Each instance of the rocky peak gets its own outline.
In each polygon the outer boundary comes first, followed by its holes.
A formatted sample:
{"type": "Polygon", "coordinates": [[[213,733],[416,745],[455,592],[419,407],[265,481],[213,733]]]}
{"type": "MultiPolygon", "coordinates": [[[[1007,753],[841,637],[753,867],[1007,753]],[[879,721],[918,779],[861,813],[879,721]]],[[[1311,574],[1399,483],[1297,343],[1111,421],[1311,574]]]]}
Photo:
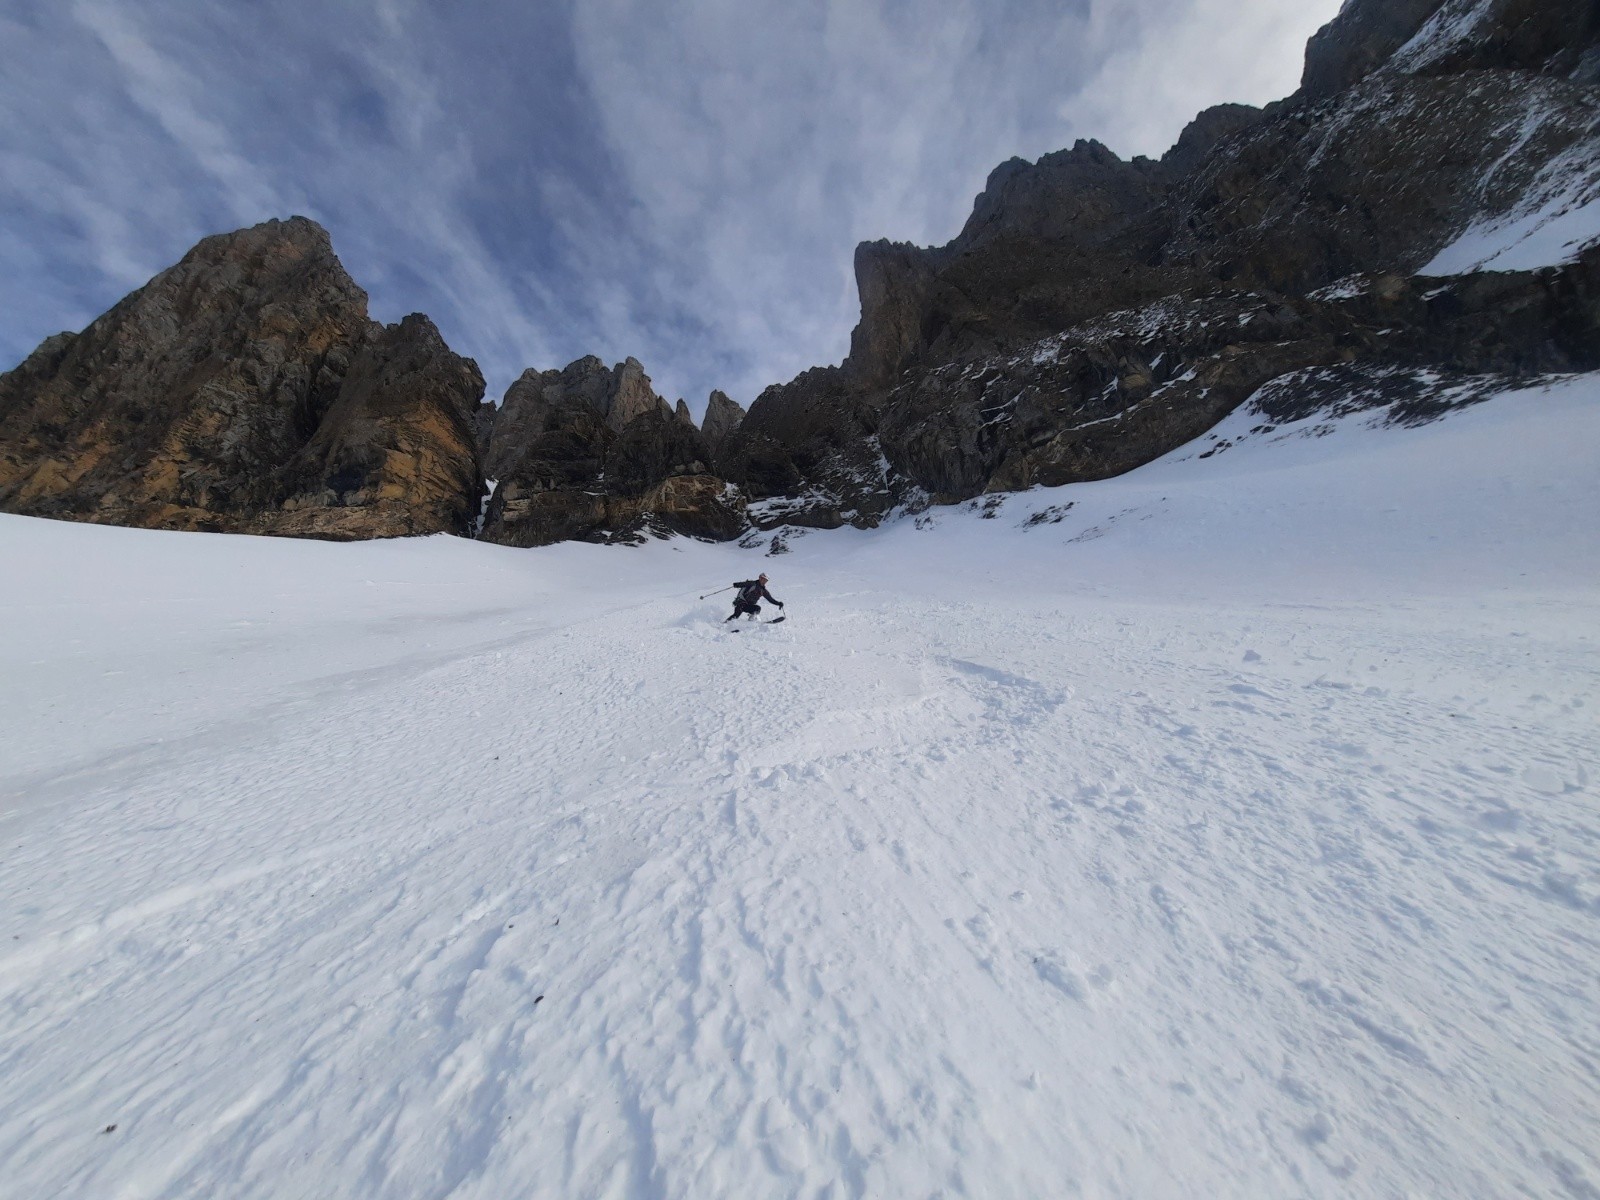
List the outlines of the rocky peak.
{"type": "Polygon", "coordinates": [[[1307,48],[1300,98],[1316,101],[1329,99],[1383,68],[1406,74],[1447,74],[1476,69],[1515,69],[1565,77],[1581,73],[1600,40],[1600,3],[1590,0],[1553,3],[1549,0],[1349,0],[1339,14],[1312,38],[1307,48]]]}
{"type": "Polygon", "coordinates": [[[744,526],[743,506],[710,471],[713,456],[681,399],[675,409],[655,394],[640,362],[630,358],[612,368],[589,356],[559,371],[526,371],[509,389],[493,427],[487,454],[487,474],[499,481],[480,536],[503,544],[531,546],[569,539],[598,541],[635,540],[655,531],[717,538],[734,537],[744,526]]]}
{"type": "MultiPolygon", "coordinates": [[[[526,370],[509,388],[495,422],[496,440],[506,446],[525,443],[527,431],[539,428],[549,413],[579,404],[601,418],[611,430],[620,434],[634,419],[649,412],[673,417],[674,409],[655,393],[640,361],[631,358],[608,368],[600,358],[591,355],[580,358],[558,370],[526,370]]],[[[491,442],[491,475],[499,452],[491,442]]]]}
{"type": "MultiPolygon", "coordinates": [[[[530,371],[524,373],[523,380],[532,376],[540,381],[540,394],[548,403],[560,403],[580,399],[601,416],[609,414],[615,389],[615,377],[622,367],[608,368],[600,358],[590,355],[575,360],[561,369],[539,373],[530,371]]],[[[512,399],[509,391],[505,402],[508,407],[512,399]]]]}
{"type": "Polygon", "coordinates": [[[587,355],[557,370],[526,369],[508,388],[490,428],[490,437],[484,448],[485,472],[490,478],[503,479],[515,471],[524,451],[543,431],[554,414],[574,408],[597,419],[603,417],[608,407],[612,373],[599,358],[587,355]]]}
{"type": "Polygon", "coordinates": [[[1262,110],[1246,104],[1222,104],[1202,111],[1185,127],[1177,141],[1160,160],[1161,167],[1174,176],[1182,176],[1193,170],[1225,139],[1260,122],[1264,115],[1262,110]]]}
{"type": "Polygon", "coordinates": [[[79,333],[50,338],[16,370],[0,377],[0,505],[11,511],[142,526],[297,534],[342,538],[466,529],[481,484],[471,422],[483,384],[475,364],[452,353],[430,321],[418,314],[385,329],[367,319],[367,296],[343,270],[324,228],[296,216],[209,238],[79,333]]]}
{"type": "Polygon", "coordinates": [[[1017,237],[1063,239],[1072,238],[1087,242],[1101,239],[1147,208],[1152,198],[1153,165],[1146,160],[1124,161],[1097,140],[1079,140],[1073,147],[1041,157],[1035,165],[1014,157],[991,173],[985,189],[975,200],[973,211],[951,249],[968,250],[991,240],[1017,237]]]}
{"type": "Polygon", "coordinates": [[[612,386],[604,412],[610,426],[619,433],[635,418],[647,412],[664,411],[670,414],[671,410],[664,400],[655,393],[650,380],[638,360],[630,357],[614,368],[612,386]]]}
{"type": "Polygon", "coordinates": [[[1324,100],[1345,90],[1388,62],[1401,47],[1411,40],[1440,6],[1443,0],[1347,0],[1339,13],[1310,39],[1307,46],[1300,95],[1309,100],[1324,100]]]}
{"type": "Polygon", "coordinates": [[[464,499],[453,491],[459,481],[470,492],[477,465],[470,436],[426,451],[460,458],[450,468],[428,475],[406,501],[404,517],[378,511],[392,499],[387,472],[400,466],[376,451],[386,434],[377,427],[414,402],[429,409],[440,396],[427,379],[436,369],[452,376],[467,407],[477,368],[450,353],[431,325],[411,318],[389,334],[367,318],[367,296],[343,270],[324,228],[296,216],[209,238],[75,336],[51,338],[18,369],[0,377],[0,505],[11,511],[144,526],[358,536],[455,528],[464,499]],[[312,487],[304,456],[317,444],[338,444],[367,463],[363,488],[312,487]],[[382,373],[382,396],[357,404],[344,388],[358,362],[377,370],[375,355],[398,360],[382,373]],[[322,523],[285,515],[285,502],[312,508],[311,493],[334,498],[342,512],[322,523]],[[447,494],[429,490],[448,476],[447,494]]]}
{"type": "Polygon", "coordinates": [[[746,415],[745,410],[720,390],[713,390],[710,394],[704,419],[701,427],[706,440],[714,446],[722,442],[738,430],[746,415]]]}

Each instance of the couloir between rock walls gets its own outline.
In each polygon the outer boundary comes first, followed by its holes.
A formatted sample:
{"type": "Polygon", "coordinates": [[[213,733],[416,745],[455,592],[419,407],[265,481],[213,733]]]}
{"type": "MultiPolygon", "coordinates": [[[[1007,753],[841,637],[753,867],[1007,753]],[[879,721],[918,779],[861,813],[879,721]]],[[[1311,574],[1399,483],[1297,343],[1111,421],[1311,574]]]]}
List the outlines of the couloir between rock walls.
{"type": "Polygon", "coordinates": [[[941,248],[868,242],[855,255],[862,311],[846,360],[765,390],[749,411],[713,392],[702,427],[655,393],[641,364],[581,359],[561,370],[525,371],[498,405],[483,402],[483,378],[420,314],[381,327],[317,224],[299,217],[211,238],[78,334],[57,334],[0,381],[0,510],[141,526],[350,539],[452,531],[523,547],[570,539],[625,541],[671,533],[722,540],[756,527],[872,525],[893,509],[1120,474],[1198,436],[1253,395],[1283,409],[1396,401],[1418,419],[1438,409],[1430,393],[1471,399],[1473,382],[1600,368],[1600,245],[1575,246],[1556,263],[1521,270],[1514,254],[1482,264],[1445,251],[1472,235],[1595,203],[1600,187],[1600,0],[1567,7],[1528,0],[1354,0],[1309,43],[1301,90],[1264,111],[1232,104],[1203,112],[1162,159],[1124,161],[1096,142],[995,169],[960,235],[941,248]]]}

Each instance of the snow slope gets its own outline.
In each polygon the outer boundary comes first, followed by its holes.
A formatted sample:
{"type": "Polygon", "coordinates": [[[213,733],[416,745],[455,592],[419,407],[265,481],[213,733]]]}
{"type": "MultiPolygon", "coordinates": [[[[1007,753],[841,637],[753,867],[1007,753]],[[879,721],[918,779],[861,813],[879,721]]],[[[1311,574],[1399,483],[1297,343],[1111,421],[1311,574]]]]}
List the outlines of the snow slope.
{"type": "Polygon", "coordinates": [[[786,557],[697,544],[518,551],[445,539],[340,546],[0,520],[0,1194],[8,1197],[1583,1196],[1600,1189],[1600,858],[1595,714],[1600,705],[1600,381],[1588,377],[1500,397],[1425,428],[1370,430],[1371,414],[1256,433],[1248,415],[1131,476],[793,540],[786,557]],[[791,619],[730,634],[704,591],[765,568],[791,619]]]}
{"type": "MultiPolygon", "coordinates": [[[[1483,214],[1443,248],[1418,273],[1425,276],[1447,276],[1485,271],[1526,271],[1558,266],[1575,261],[1583,252],[1600,241],[1600,128],[1591,127],[1589,139],[1552,158],[1533,178],[1526,191],[1507,212],[1483,214]]],[[[1538,123],[1549,114],[1535,110],[1519,145],[1531,140],[1538,123]]]]}

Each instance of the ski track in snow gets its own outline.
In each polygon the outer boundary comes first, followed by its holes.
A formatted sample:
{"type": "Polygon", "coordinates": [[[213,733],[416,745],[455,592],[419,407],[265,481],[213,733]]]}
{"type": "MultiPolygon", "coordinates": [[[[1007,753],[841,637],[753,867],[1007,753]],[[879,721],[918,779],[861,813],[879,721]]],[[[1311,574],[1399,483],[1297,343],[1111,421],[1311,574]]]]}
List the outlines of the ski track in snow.
{"type": "MultiPolygon", "coordinates": [[[[728,636],[722,602],[656,597],[748,568],[729,547],[601,552],[660,586],[603,584],[520,612],[497,593],[462,607],[453,641],[354,664],[169,730],[156,704],[54,774],[25,746],[6,747],[0,839],[0,1195],[20,1197],[991,1196],[1587,1196],[1600,1189],[1600,818],[1595,809],[1596,589],[1443,597],[1141,597],[1027,582],[1043,567],[961,559],[969,544],[907,529],[813,539],[771,568],[792,619],[728,636]]],[[[149,662],[148,697],[226,691],[230,665],[162,669],[149,662]]],[[[974,537],[1063,555],[1095,516],[1048,536],[970,519],[974,537]]],[[[60,538],[163,537],[60,526],[60,538]]],[[[431,554],[438,540],[382,551],[431,554]]]]}

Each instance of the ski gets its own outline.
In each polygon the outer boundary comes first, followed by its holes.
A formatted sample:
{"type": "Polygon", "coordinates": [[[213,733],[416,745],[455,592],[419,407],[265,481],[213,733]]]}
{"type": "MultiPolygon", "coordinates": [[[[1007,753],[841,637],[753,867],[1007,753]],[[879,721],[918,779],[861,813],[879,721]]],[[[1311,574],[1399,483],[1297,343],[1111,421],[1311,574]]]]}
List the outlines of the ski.
{"type": "MultiPolygon", "coordinates": [[[[786,615],[782,615],[778,617],[768,620],[755,621],[753,625],[772,624],[781,623],[786,620],[786,615]]],[[[736,633],[751,626],[745,625],[742,625],[733,627],[729,632],[736,633]]]]}

